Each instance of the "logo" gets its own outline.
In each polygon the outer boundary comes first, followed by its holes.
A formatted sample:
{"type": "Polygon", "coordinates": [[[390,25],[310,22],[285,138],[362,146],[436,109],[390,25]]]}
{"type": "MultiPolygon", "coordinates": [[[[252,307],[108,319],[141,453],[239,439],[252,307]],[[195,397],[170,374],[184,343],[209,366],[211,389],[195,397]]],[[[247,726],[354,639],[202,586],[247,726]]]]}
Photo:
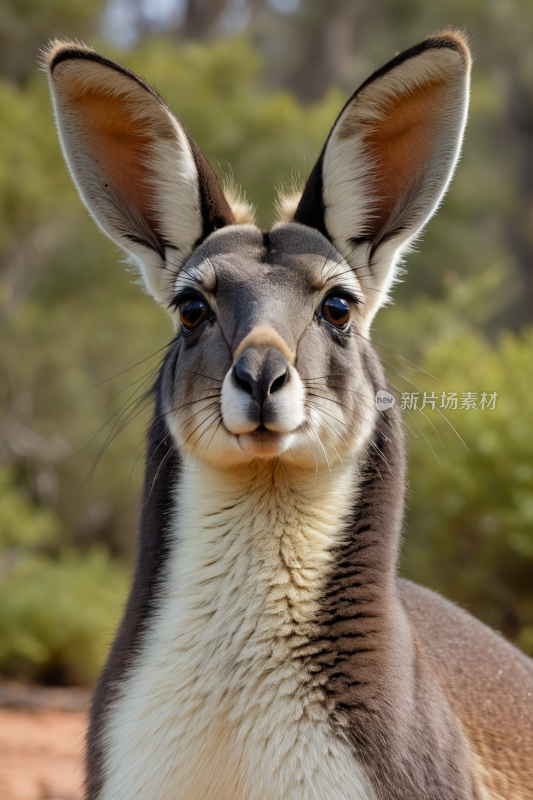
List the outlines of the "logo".
{"type": "Polygon", "coordinates": [[[375,396],[375,402],[377,410],[383,412],[394,405],[395,401],[394,396],[390,393],[384,390],[379,390],[375,396]]]}

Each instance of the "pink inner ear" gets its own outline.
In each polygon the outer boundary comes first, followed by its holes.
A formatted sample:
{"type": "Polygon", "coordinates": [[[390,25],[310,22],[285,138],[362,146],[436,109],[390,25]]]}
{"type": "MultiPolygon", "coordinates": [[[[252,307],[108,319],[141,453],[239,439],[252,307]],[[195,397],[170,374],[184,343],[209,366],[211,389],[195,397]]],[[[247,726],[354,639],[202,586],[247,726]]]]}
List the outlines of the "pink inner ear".
{"type": "Polygon", "coordinates": [[[88,148],[98,166],[104,185],[109,179],[125,197],[137,206],[151,229],[157,234],[154,181],[150,169],[146,166],[152,156],[151,150],[152,137],[148,135],[142,120],[133,119],[129,106],[132,101],[123,95],[109,96],[98,90],[89,89],[74,101],[87,133],[87,142],[88,148]]]}
{"type": "Polygon", "coordinates": [[[440,121],[445,99],[446,82],[435,81],[424,85],[390,103],[383,111],[384,120],[373,126],[364,140],[373,163],[371,193],[375,199],[374,212],[369,222],[371,236],[375,240],[386,225],[395,206],[417,176],[434,150],[440,126],[440,121]]]}

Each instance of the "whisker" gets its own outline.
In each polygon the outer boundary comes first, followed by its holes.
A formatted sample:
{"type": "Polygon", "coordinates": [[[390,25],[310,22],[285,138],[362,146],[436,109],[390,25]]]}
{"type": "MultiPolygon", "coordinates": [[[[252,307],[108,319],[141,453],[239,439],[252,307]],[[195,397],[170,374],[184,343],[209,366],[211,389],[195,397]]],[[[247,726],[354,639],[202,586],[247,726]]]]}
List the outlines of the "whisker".
{"type": "MultiPolygon", "coordinates": [[[[108,434],[98,454],[94,463],[80,488],[80,492],[88,481],[87,488],[89,488],[96,469],[106,449],[127,426],[132,421],[145,411],[149,404],[143,405],[147,398],[141,398],[137,402],[136,409],[130,414],[125,423],[121,426],[121,417],[115,422],[111,430],[108,434]],[[120,427],[116,430],[118,424],[120,427]]],[[[93,439],[98,435],[102,429],[100,429],[93,439]]]]}
{"type": "Polygon", "coordinates": [[[93,390],[114,379],[122,375],[140,365],[153,358],[160,353],[170,349],[170,348],[175,341],[175,338],[173,338],[170,343],[165,344],[164,346],[150,355],[129,367],[104,380],[99,382],[93,386],[89,389],[82,393],[82,395],[93,390]]]}
{"type": "Polygon", "coordinates": [[[152,377],[156,371],[160,370],[160,364],[158,364],[143,376],[124,387],[114,394],[109,401],[92,414],[95,415],[100,413],[104,410],[123,392],[135,385],[140,384],[137,388],[136,392],[142,387],[144,383],[148,382],[152,377]]]}
{"type": "Polygon", "coordinates": [[[199,428],[203,425],[213,416],[219,413],[218,410],[216,410],[210,414],[206,419],[202,420],[190,434],[185,441],[183,447],[185,447],[189,441],[199,428]]]}
{"type": "MultiPolygon", "coordinates": [[[[218,415],[220,411],[215,410],[204,420],[197,426],[184,443],[183,450],[187,444],[196,431],[204,425],[214,416],[218,415]]],[[[195,451],[202,439],[203,435],[206,431],[203,431],[198,440],[191,451],[188,463],[185,484],[186,486],[188,481],[188,476],[191,462],[194,456],[195,451]]],[[[210,425],[207,429],[209,430],[210,425]]]]}
{"type": "Polygon", "coordinates": [[[221,397],[221,392],[217,392],[219,393],[206,396],[190,402],[181,404],[175,408],[175,412],[181,409],[204,401],[210,399],[221,397]]]}
{"type": "Polygon", "coordinates": [[[159,464],[156,472],[152,482],[149,494],[149,497],[151,497],[158,477],[166,461],[172,452],[172,448],[169,448],[161,460],[160,464],[159,464]]]}
{"type": "MultiPolygon", "coordinates": [[[[309,387],[316,390],[328,391],[330,389],[336,389],[341,391],[345,391],[356,394],[361,397],[370,401],[370,402],[374,402],[374,398],[352,389],[349,389],[345,387],[328,384],[330,385],[314,387],[313,386],[309,387]]],[[[303,381],[301,382],[305,383],[308,381],[303,381]]]]}
{"type": "Polygon", "coordinates": [[[306,394],[310,397],[315,397],[318,399],[322,399],[335,404],[347,410],[350,414],[354,414],[372,427],[377,431],[382,434],[387,441],[390,441],[386,434],[378,427],[373,423],[369,421],[361,414],[338,401],[330,397],[325,397],[309,392],[306,394]]]}
{"type": "MultiPolygon", "coordinates": [[[[433,453],[439,465],[442,470],[442,466],[438,457],[427,437],[424,432],[421,428],[417,421],[407,408],[402,410],[406,410],[409,416],[420,432],[433,453]]],[[[392,383],[390,384],[398,391],[399,391],[392,383]]]]}
{"type": "MultiPolygon", "coordinates": [[[[315,478],[318,472],[318,461],[315,454],[314,454],[310,448],[306,447],[303,445],[299,444],[297,449],[299,450],[297,451],[303,450],[308,452],[312,455],[315,460],[315,478]]],[[[292,453],[289,451],[288,453],[284,454],[287,457],[292,457],[292,453]]],[[[308,423],[305,424],[308,425],[308,423]]]]}
{"type": "MultiPolygon", "coordinates": [[[[446,422],[464,446],[468,453],[470,452],[468,447],[458,432],[452,424],[436,405],[434,408],[446,422]]],[[[418,392],[422,391],[418,387],[408,379],[400,373],[395,370],[391,367],[392,371],[400,377],[405,380],[418,392]]],[[[402,394],[398,388],[388,379],[388,381],[393,388],[400,394],[402,394]]],[[[422,409],[416,408],[426,419],[428,419],[424,413],[422,409]]],[[[435,431],[436,430],[433,424],[430,422],[435,431]]],[[[436,434],[443,443],[438,433],[436,434]]]]}
{"type": "Polygon", "coordinates": [[[392,474],[392,470],[387,459],[385,455],[376,444],[373,440],[374,439],[370,439],[369,442],[370,446],[373,447],[376,452],[384,462],[386,465],[390,473],[392,474]]]}
{"type": "MultiPolygon", "coordinates": [[[[328,435],[324,430],[324,434],[336,453],[338,458],[342,465],[346,475],[347,471],[342,458],[328,435]]],[[[324,418],[323,422],[337,435],[339,435],[330,424],[324,418]]],[[[347,447],[348,451],[351,453],[350,447],[347,447]]],[[[340,435],[339,438],[343,441],[340,435]]]]}
{"type": "MultiPolygon", "coordinates": [[[[309,405],[318,409],[325,413],[338,423],[343,425],[347,430],[356,435],[360,432],[355,428],[347,424],[347,422],[339,420],[335,415],[330,412],[321,405],[313,401],[308,401],[309,405]]],[[[360,417],[365,421],[364,418],[360,417]]]]}
{"type": "MultiPolygon", "coordinates": [[[[337,431],[333,427],[327,420],[323,419],[325,423],[332,431],[336,435],[337,435],[350,454],[354,465],[359,475],[360,475],[360,471],[359,466],[356,461],[352,450],[349,446],[337,431]]],[[[319,408],[318,407],[315,403],[315,407],[319,408]]],[[[320,415],[322,410],[319,410],[320,415]]]]}
{"type": "Polygon", "coordinates": [[[184,371],[188,372],[195,375],[209,379],[221,384],[223,383],[223,379],[219,379],[212,376],[206,375],[202,373],[189,369],[184,369],[184,371]]]}
{"type": "Polygon", "coordinates": [[[310,421],[309,424],[309,428],[310,432],[314,435],[320,446],[324,454],[330,475],[330,479],[332,480],[331,466],[330,465],[329,459],[318,434],[315,430],[310,421]]]}
{"type": "MultiPolygon", "coordinates": [[[[183,428],[193,419],[201,412],[193,411],[193,413],[189,415],[186,419],[181,422],[179,426],[179,431],[181,435],[181,433],[183,428]]],[[[205,411],[210,409],[219,407],[219,402],[212,402],[200,410],[205,411]]]]}
{"type": "Polygon", "coordinates": [[[394,353],[383,346],[376,343],[358,331],[354,331],[357,335],[376,349],[382,350],[385,353],[414,371],[426,375],[439,382],[442,380],[438,378],[415,364],[405,357],[394,353]]]}
{"type": "MultiPolygon", "coordinates": [[[[308,401],[310,405],[316,408],[321,412],[327,414],[332,417],[335,421],[342,425],[349,431],[356,434],[360,432],[351,427],[345,422],[340,420],[334,415],[327,411],[324,407],[319,404],[312,401],[308,401]]],[[[380,454],[390,470],[390,467],[384,455],[378,450],[380,454]]],[[[384,437],[387,441],[391,441],[383,432],[376,428],[384,437]]],[[[371,439],[370,441],[372,445],[375,446],[371,439]]],[[[321,399],[327,399],[326,397],[321,399]]],[[[369,421],[363,420],[367,422],[369,421]]]]}
{"type": "MultiPolygon", "coordinates": [[[[205,448],[204,449],[204,453],[202,457],[200,468],[201,473],[206,452],[209,448],[223,421],[221,416],[219,417],[217,426],[205,448]]],[[[215,419],[211,425],[218,420],[215,419]]],[[[208,428],[206,432],[210,429],[208,428]]]]}

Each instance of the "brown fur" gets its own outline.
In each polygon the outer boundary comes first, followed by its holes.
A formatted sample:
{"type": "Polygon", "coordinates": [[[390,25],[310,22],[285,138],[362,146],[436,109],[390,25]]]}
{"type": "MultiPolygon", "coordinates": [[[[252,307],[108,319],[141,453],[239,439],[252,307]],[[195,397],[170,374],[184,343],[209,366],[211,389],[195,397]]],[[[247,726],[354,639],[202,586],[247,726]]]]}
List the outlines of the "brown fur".
{"type": "Polygon", "coordinates": [[[107,96],[95,91],[87,91],[82,94],[71,92],[70,99],[77,106],[80,117],[84,122],[96,160],[101,164],[104,174],[141,209],[144,217],[152,229],[157,230],[156,215],[154,209],[155,193],[150,179],[151,175],[146,156],[152,140],[146,134],[142,120],[132,118],[128,111],[128,99],[107,96]]]}
{"type": "MultiPolygon", "coordinates": [[[[365,148],[373,165],[372,193],[382,198],[377,211],[373,214],[368,234],[373,237],[377,237],[411,183],[416,179],[419,165],[427,160],[435,147],[435,139],[439,132],[439,119],[444,105],[446,84],[442,81],[427,84],[389,104],[383,111],[384,120],[379,126],[371,127],[364,138],[365,148]]],[[[340,126],[338,136],[340,140],[349,138],[360,129],[360,119],[355,123],[348,115],[340,126]]]]}
{"type": "Polygon", "coordinates": [[[470,763],[479,797],[502,798],[506,800],[525,800],[533,797],[533,662],[493,631],[456,606],[437,595],[413,584],[401,582],[402,599],[415,628],[421,654],[429,670],[437,679],[439,688],[448,699],[463,728],[471,749],[470,763]]]}
{"type": "Polygon", "coordinates": [[[246,348],[251,347],[263,347],[261,348],[273,347],[277,348],[287,359],[290,363],[294,363],[294,354],[288,347],[284,339],[271,326],[262,324],[253,328],[241,342],[233,354],[233,362],[235,363],[246,348]]]}

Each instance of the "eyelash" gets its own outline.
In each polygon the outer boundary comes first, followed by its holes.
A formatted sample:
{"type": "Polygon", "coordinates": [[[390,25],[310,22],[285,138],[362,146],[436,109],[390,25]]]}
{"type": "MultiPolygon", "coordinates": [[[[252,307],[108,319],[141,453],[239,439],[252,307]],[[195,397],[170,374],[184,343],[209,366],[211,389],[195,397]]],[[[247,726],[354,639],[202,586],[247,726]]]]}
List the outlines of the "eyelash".
{"type": "Polygon", "coordinates": [[[209,305],[203,296],[198,292],[191,290],[183,290],[175,295],[172,299],[169,305],[169,308],[178,309],[179,306],[189,301],[199,299],[206,303],[209,310],[209,305]]]}
{"type": "Polygon", "coordinates": [[[334,296],[349,301],[356,305],[360,304],[361,301],[359,297],[350,291],[344,288],[334,288],[328,292],[321,301],[321,306],[329,297],[334,296]]]}

